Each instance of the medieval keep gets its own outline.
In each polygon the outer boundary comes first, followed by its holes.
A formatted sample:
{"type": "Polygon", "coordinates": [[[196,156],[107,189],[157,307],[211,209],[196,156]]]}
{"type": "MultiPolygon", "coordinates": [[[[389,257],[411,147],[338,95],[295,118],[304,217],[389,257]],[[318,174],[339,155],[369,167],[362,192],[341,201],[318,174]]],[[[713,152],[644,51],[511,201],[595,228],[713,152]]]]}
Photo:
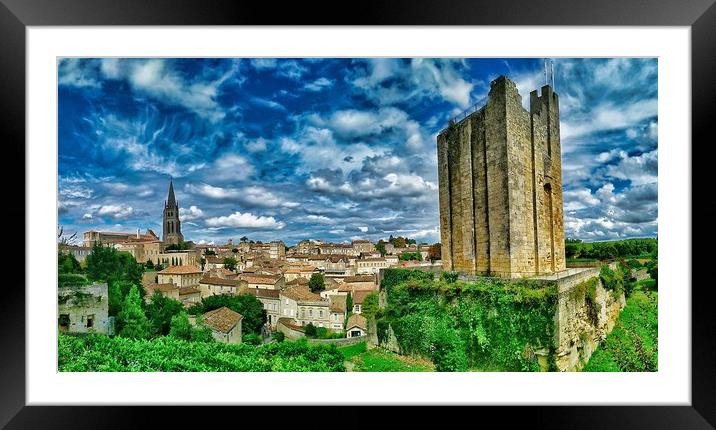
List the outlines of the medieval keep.
{"type": "Polygon", "coordinates": [[[486,105],[457,122],[453,122],[437,136],[440,219],[443,269],[473,274],[514,278],[558,272],[565,269],[565,262],[558,96],[549,84],[530,93],[530,111],[523,109],[521,97],[514,82],[503,75],[492,82],[486,105]]]}
{"type": "Polygon", "coordinates": [[[181,227],[179,217],[179,207],[175,197],[172,180],[170,180],[168,198],[165,202],[163,214],[163,234],[162,238],[165,247],[172,244],[176,245],[183,241],[184,238],[181,232],[181,227]]]}

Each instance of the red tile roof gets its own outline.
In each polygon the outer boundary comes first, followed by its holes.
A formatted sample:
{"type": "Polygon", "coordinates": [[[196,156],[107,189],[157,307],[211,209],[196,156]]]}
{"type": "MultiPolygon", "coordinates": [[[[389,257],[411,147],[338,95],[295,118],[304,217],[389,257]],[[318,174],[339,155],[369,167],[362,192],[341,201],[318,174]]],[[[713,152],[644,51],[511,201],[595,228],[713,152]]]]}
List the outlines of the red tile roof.
{"type": "Polygon", "coordinates": [[[203,318],[203,323],[215,330],[224,333],[230,332],[238,323],[242,319],[242,315],[226,307],[222,307],[217,309],[204,313],[203,318]]]}
{"type": "Polygon", "coordinates": [[[202,272],[199,267],[194,266],[185,265],[181,266],[170,266],[157,273],[159,274],[201,274],[202,272]]]}

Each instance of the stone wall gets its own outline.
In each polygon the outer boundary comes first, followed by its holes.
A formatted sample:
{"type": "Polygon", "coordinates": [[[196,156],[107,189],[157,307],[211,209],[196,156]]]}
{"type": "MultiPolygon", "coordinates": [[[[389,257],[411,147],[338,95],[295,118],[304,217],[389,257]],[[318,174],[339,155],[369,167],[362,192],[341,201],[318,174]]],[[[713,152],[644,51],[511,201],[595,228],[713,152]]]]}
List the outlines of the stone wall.
{"type": "Polygon", "coordinates": [[[60,331],[70,333],[96,333],[109,334],[111,327],[111,322],[108,316],[108,288],[106,283],[83,286],[62,287],[58,289],[58,324],[60,331]]]}
{"type": "Polygon", "coordinates": [[[487,104],[458,123],[452,124],[437,136],[440,219],[443,269],[473,274],[490,275],[512,278],[560,271],[565,268],[558,98],[549,86],[542,87],[542,95],[532,92],[530,99],[530,112],[525,110],[515,84],[504,76],[492,82],[487,104]]]}
{"type": "MultiPolygon", "coordinates": [[[[567,275],[556,279],[559,290],[558,308],[555,317],[555,334],[554,345],[556,349],[555,360],[558,370],[563,371],[576,371],[581,369],[587,362],[596,348],[613,328],[626,302],[623,294],[617,297],[611,292],[604,288],[599,277],[599,269],[593,268],[567,269],[567,275]],[[587,286],[591,282],[595,283],[594,292],[594,301],[588,297],[589,293],[587,286]]],[[[546,360],[540,360],[544,367],[546,360]]]]}
{"type": "Polygon", "coordinates": [[[345,346],[363,342],[368,340],[368,336],[361,336],[357,337],[348,338],[332,339],[307,339],[308,343],[317,344],[334,344],[337,346],[345,346]]]}

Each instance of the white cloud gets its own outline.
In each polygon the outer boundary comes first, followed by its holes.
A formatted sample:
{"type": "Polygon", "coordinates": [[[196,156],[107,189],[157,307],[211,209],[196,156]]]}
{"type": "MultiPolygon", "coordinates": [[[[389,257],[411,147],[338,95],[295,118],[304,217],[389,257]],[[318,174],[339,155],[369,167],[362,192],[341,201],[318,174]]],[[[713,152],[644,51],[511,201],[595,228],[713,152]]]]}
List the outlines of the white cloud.
{"type": "Polygon", "coordinates": [[[97,215],[104,216],[110,216],[115,219],[125,219],[129,217],[134,213],[134,209],[130,206],[126,206],[110,204],[111,205],[106,205],[100,206],[96,213],[97,215]]]}
{"type": "Polygon", "coordinates": [[[114,80],[125,79],[134,90],[152,97],[168,104],[182,106],[213,122],[219,121],[226,115],[217,101],[220,86],[226,81],[234,76],[238,70],[238,63],[234,63],[230,69],[216,79],[209,81],[188,81],[172,68],[166,59],[151,59],[147,60],[131,59],[122,60],[112,59],[102,59],[100,70],[105,78],[114,80]]]}
{"type": "Polygon", "coordinates": [[[184,221],[188,221],[198,219],[204,217],[204,213],[201,209],[193,205],[188,208],[180,208],[179,212],[180,218],[184,221]]]}
{"type": "Polygon", "coordinates": [[[625,153],[620,153],[620,160],[618,164],[608,165],[605,170],[605,175],[618,179],[629,180],[632,185],[641,185],[657,182],[658,158],[657,150],[655,150],[635,156],[629,156],[625,153]]]}
{"type": "Polygon", "coordinates": [[[250,60],[251,65],[258,70],[271,69],[276,68],[277,64],[277,60],[274,58],[255,58],[250,60]]]}
{"type": "Polygon", "coordinates": [[[98,80],[96,68],[90,60],[74,58],[63,58],[58,63],[58,85],[72,86],[77,87],[100,87],[100,83],[98,80]]]}
{"type": "Polygon", "coordinates": [[[210,227],[250,228],[281,229],[285,227],[285,223],[280,221],[276,221],[274,217],[257,216],[250,213],[242,213],[237,211],[227,216],[214,217],[206,219],[206,225],[210,227]]]}
{"type": "Polygon", "coordinates": [[[244,144],[245,148],[250,152],[261,152],[266,150],[267,148],[267,142],[264,138],[260,137],[254,141],[248,142],[244,144]]]}
{"type": "Polygon", "coordinates": [[[233,153],[227,153],[220,157],[214,162],[211,171],[207,174],[213,179],[222,180],[239,181],[246,180],[254,174],[255,170],[253,165],[243,156],[233,153]]]}
{"type": "Polygon", "coordinates": [[[334,85],[334,81],[326,78],[322,77],[312,82],[305,84],[303,88],[304,89],[311,92],[316,92],[321,91],[324,89],[329,88],[334,85]]]}
{"type": "Polygon", "coordinates": [[[93,219],[93,218],[92,214],[88,213],[85,213],[82,218],[85,219],[93,219]]]}

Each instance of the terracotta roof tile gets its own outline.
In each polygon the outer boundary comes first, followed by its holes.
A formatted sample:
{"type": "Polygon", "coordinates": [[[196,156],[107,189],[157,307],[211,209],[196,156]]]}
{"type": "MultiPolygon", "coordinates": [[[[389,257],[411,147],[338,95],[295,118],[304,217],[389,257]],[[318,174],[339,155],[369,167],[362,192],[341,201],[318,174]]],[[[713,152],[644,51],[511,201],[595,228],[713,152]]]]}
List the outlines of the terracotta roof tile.
{"type": "Polygon", "coordinates": [[[293,300],[298,301],[319,301],[323,300],[320,295],[311,292],[308,287],[302,286],[294,286],[281,291],[281,295],[285,296],[293,300]]]}
{"type": "Polygon", "coordinates": [[[346,326],[347,330],[353,327],[358,327],[364,330],[367,330],[367,319],[361,315],[359,314],[352,314],[348,319],[346,326]]]}
{"type": "Polygon", "coordinates": [[[203,272],[198,267],[186,265],[182,266],[170,266],[157,273],[160,274],[199,274],[203,272]]]}
{"type": "Polygon", "coordinates": [[[226,307],[223,307],[204,313],[203,318],[203,323],[217,331],[224,333],[230,332],[243,317],[238,313],[226,307]]]}

